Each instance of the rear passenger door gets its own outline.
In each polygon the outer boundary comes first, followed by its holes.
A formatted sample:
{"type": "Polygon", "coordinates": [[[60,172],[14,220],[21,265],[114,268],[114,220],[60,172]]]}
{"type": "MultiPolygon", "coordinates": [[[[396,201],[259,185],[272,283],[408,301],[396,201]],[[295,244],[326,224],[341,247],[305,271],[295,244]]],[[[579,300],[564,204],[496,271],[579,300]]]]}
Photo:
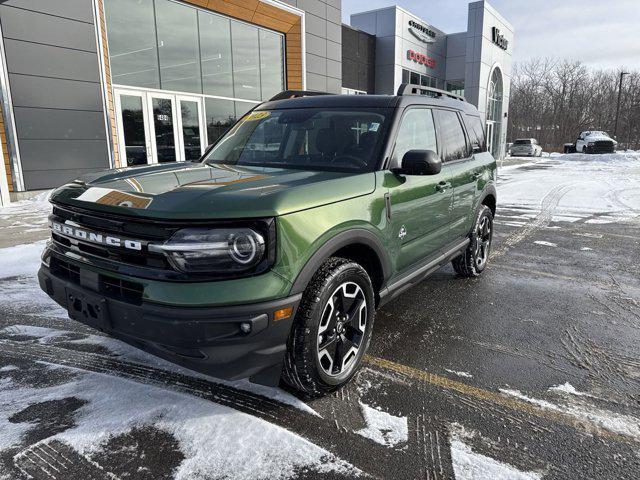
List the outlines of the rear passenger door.
{"type": "MultiPolygon", "coordinates": [[[[396,271],[402,271],[431,256],[440,253],[441,248],[447,243],[452,201],[452,192],[448,179],[448,170],[444,164],[442,171],[435,175],[400,175],[387,171],[385,183],[388,187],[389,205],[391,214],[389,231],[390,243],[395,247],[392,257],[396,259],[396,271]]],[[[438,145],[432,109],[420,107],[411,107],[405,111],[398,130],[390,163],[390,168],[400,167],[404,154],[410,150],[430,150],[438,152],[438,145]]]]}
{"type": "Polygon", "coordinates": [[[435,113],[441,146],[441,157],[449,170],[450,179],[453,189],[453,199],[452,210],[449,227],[449,240],[454,241],[459,238],[463,238],[467,236],[471,228],[475,212],[473,211],[478,181],[482,173],[483,167],[483,162],[474,160],[472,147],[462,122],[461,113],[453,110],[436,109],[435,113]]]}

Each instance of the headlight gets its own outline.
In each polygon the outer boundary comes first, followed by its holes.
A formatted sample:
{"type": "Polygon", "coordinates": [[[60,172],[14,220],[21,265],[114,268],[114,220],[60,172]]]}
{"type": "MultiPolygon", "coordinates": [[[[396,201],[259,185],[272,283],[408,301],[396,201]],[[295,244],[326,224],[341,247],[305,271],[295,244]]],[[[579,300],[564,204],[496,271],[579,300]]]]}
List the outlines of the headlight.
{"type": "Polygon", "coordinates": [[[152,250],[160,250],[167,256],[171,264],[178,270],[186,273],[231,274],[251,271],[265,259],[266,243],[262,234],[251,228],[217,228],[213,229],[193,228],[178,230],[165,244],[153,246],[152,250]]]}

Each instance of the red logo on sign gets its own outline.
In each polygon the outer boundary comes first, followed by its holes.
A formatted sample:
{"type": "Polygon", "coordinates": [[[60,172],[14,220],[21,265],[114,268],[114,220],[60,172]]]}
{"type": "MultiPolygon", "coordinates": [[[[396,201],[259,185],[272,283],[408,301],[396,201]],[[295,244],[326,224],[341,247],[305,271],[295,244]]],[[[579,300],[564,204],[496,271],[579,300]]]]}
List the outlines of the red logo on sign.
{"type": "Polygon", "coordinates": [[[407,57],[408,59],[423,65],[425,65],[430,68],[436,68],[436,61],[432,58],[424,54],[419,53],[412,50],[407,50],[407,57]]]}

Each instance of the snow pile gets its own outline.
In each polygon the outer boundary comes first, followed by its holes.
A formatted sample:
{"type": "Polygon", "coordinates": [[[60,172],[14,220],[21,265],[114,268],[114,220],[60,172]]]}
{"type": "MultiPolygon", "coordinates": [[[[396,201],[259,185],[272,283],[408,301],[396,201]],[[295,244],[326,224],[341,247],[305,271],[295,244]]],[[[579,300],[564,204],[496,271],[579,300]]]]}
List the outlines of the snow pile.
{"type": "Polygon", "coordinates": [[[473,375],[467,372],[463,371],[458,371],[447,369],[444,370],[447,372],[456,375],[460,377],[469,378],[473,378],[473,375]]]}
{"type": "Polygon", "coordinates": [[[45,241],[41,241],[30,244],[21,245],[0,249],[0,257],[2,261],[0,264],[0,279],[15,277],[35,277],[40,264],[40,256],[45,247],[45,241]]]}
{"type": "Polygon", "coordinates": [[[554,392],[563,394],[567,394],[579,396],[591,396],[590,394],[576,390],[569,382],[563,383],[565,384],[550,387],[547,391],[554,392]]]}
{"type": "Polygon", "coordinates": [[[370,406],[360,401],[360,407],[367,426],[355,432],[364,437],[383,445],[392,447],[401,443],[406,443],[408,440],[408,422],[406,417],[398,417],[370,406]]]}
{"type": "Polygon", "coordinates": [[[46,229],[48,224],[48,216],[51,212],[53,206],[47,201],[51,191],[47,191],[41,193],[34,197],[29,199],[10,203],[5,206],[0,207],[0,220],[10,223],[6,228],[20,227],[24,231],[40,231],[46,229]]]}
{"type": "Polygon", "coordinates": [[[453,468],[456,480],[541,480],[541,475],[536,472],[523,472],[508,464],[500,462],[489,457],[474,452],[470,446],[465,443],[465,440],[474,436],[474,433],[467,432],[461,425],[453,423],[451,427],[450,442],[453,468]]]}
{"type": "Polygon", "coordinates": [[[81,453],[90,456],[101,449],[111,437],[128,433],[134,427],[152,426],[176,437],[185,458],[174,475],[178,479],[202,478],[267,479],[291,477],[299,468],[313,468],[323,472],[338,472],[345,475],[357,473],[350,465],[338,459],[329,452],[290,432],[266,422],[208,401],[165,389],[105,375],[65,369],[80,374],[70,382],[52,387],[40,388],[22,387],[7,379],[0,380],[0,443],[5,447],[16,444],[24,433],[34,425],[8,422],[8,418],[34,403],[74,397],[88,402],[75,413],[75,426],[46,440],[57,439],[70,445],[81,453]]]}
{"type": "MultiPolygon", "coordinates": [[[[519,390],[503,389],[499,389],[502,393],[519,399],[535,405],[541,408],[558,412],[571,416],[581,421],[592,424],[614,433],[632,438],[636,440],[640,440],[640,420],[637,418],[598,408],[594,406],[581,403],[577,403],[568,405],[558,405],[544,400],[532,398],[522,394],[519,390]]],[[[562,386],[563,390],[567,391],[569,388],[562,386]]]]}

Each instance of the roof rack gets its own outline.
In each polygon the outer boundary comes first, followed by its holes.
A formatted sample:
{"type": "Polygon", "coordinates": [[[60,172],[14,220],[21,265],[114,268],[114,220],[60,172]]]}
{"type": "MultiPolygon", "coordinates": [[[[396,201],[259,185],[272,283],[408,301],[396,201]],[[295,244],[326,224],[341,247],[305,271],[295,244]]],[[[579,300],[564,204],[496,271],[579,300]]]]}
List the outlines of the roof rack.
{"type": "Polygon", "coordinates": [[[272,97],[269,101],[273,101],[287,99],[297,98],[309,96],[330,95],[330,93],[324,92],[315,91],[297,90],[286,90],[279,93],[272,97]]]}
{"type": "Polygon", "coordinates": [[[465,98],[461,96],[455,94],[451,92],[440,89],[418,85],[411,84],[407,83],[400,84],[397,94],[398,96],[409,95],[427,95],[435,97],[447,97],[458,100],[466,102],[465,98]]]}

